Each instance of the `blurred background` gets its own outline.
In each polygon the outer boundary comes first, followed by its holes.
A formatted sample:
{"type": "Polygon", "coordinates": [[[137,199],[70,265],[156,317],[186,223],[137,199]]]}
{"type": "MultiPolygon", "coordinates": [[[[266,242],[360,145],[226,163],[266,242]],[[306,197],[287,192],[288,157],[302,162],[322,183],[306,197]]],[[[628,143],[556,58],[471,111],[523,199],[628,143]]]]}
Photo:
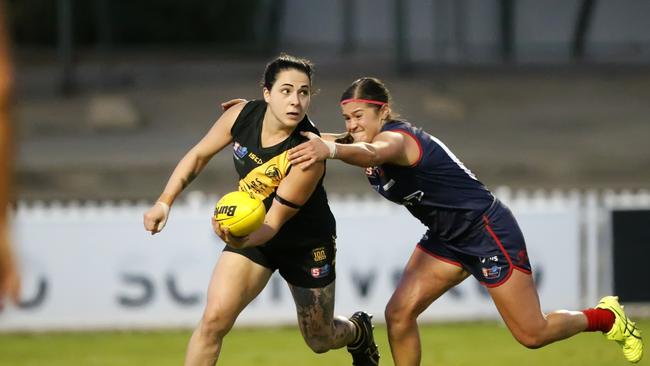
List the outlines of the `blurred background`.
{"type": "MultiPolygon", "coordinates": [[[[156,199],[177,161],[203,134],[220,114],[219,103],[234,97],[261,98],[259,83],[266,62],[282,51],[306,57],[316,63],[315,87],[322,91],[313,99],[311,117],[323,131],[341,131],[344,126],[337,103],[341,92],[356,78],[369,75],[386,80],[399,114],[443,140],[488,186],[589,188],[645,188],[650,180],[650,122],[650,23],[650,3],[643,1],[424,0],[366,0],[302,1],[298,0],[190,1],[161,0],[155,4],[117,0],[17,0],[7,1],[16,72],[15,122],[18,129],[17,194],[20,199],[156,199]]],[[[192,188],[221,194],[232,189],[236,182],[228,153],[216,157],[192,188]]],[[[327,186],[330,192],[367,192],[365,178],[342,164],[329,164],[327,186]]]]}
{"type": "MultiPolygon", "coordinates": [[[[142,341],[118,332],[116,339],[87,344],[100,335],[57,338],[68,345],[50,345],[52,338],[1,337],[0,364],[127,364],[180,364],[190,329],[200,317],[210,270],[223,245],[206,224],[216,197],[235,189],[237,182],[229,151],[217,155],[177,203],[165,232],[152,238],[142,230],[142,213],[158,197],[178,160],[201,138],[221,113],[220,103],[235,97],[261,98],[260,81],[266,62],[283,52],[311,59],[317,65],[310,116],[322,132],[340,132],[345,128],[338,105],[340,94],[354,80],[365,75],[383,78],[393,95],[395,109],[401,116],[442,140],[486,185],[513,208],[526,234],[542,304],[550,308],[592,306],[599,297],[616,291],[637,317],[650,319],[650,245],[650,143],[650,2],[642,0],[223,0],[159,1],[93,0],[7,0],[5,8],[11,41],[15,84],[12,120],[15,127],[14,241],[23,279],[22,302],[0,314],[0,332],[69,330],[181,328],[180,333],[167,333],[142,341]],[[112,355],[131,355],[130,361],[103,359],[112,355]]],[[[329,161],[325,182],[338,223],[337,308],[345,314],[360,307],[374,312],[378,321],[409,253],[424,229],[403,210],[377,200],[360,169],[329,161]],[[380,233],[376,227],[394,228],[380,233]]],[[[490,323],[460,331],[455,342],[450,328],[442,339],[437,327],[424,329],[424,342],[438,342],[422,364],[513,364],[525,357],[528,365],[623,364],[615,346],[590,351],[590,362],[574,351],[593,338],[584,337],[533,356],[517,346],[503,327],[490,323]],[[469,352],[458,345],[481,344],[496,333],[512,351],[492,363],[483,356],[493,349],[469,352]]],[[[282,348],[305,352],[303,364],[347,364],[345,351],[317,358],[303,346],[296,329],[277,345],[264,343],[280,330],[256,343],[269,349],[250,360],[233,360],[249,350],[247,340],[260,330],[234,330],[233,343],[242,348],[222,354],[229,365],[287,364],[282,348]]],[[[422,318],[427,321],[497,319],[497,313],[484,292],[472,279],[436,303],[422,318]]],[[[282,280],[275,275],[268,288],[237,321],[247,326],[295,324],[294,306],[282,280]]],[[[385,360],[390,360],[384,327],[378,326],[378,337],[385,360]]]]}

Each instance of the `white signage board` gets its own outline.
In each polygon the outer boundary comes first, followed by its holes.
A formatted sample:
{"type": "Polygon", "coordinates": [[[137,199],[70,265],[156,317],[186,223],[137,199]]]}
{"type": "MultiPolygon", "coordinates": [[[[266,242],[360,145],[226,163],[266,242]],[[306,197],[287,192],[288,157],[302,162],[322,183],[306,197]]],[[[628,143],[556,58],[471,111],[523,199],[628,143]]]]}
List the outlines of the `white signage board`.
{"type": "MultiPolygon", "coordinates": [[[[68,207],[44,207],[19,210],[14,223],[14,237],[23,275],[22,305],[7,307],[0,315],[0,331],[67,329],[111,329],[193,327],[202,315],[209,276],[224,244],[212,233],[209,221],[213,202],[202,202],[176,205],[164,232],[153,236],[145,232],[142,225],[144,206],[68,207]]],[[[330,203],[337,220],[337,285],[336,314],[349,316],[358,309],[373,313],[381,322],[384,308],[394,289],[404,265],[426,229],[402,207],[381,201],[336,200],[330,203]]],[[[574,309],[579,305],[579,214],[571,209],[528,210],[520,208],[514,210],[527,240],[529,254],[538,283],[543,310],[574,309]]],[[[436,301],[422,316],[423,320],[467,319],[497,317],[497,313],[486,291],[472,277],[436,301]]],[[[283,279],[275,273],[264,292],[240,315],[237,325],[295,324],[296,320],[295,308],[289,291],[283,279]]]]}

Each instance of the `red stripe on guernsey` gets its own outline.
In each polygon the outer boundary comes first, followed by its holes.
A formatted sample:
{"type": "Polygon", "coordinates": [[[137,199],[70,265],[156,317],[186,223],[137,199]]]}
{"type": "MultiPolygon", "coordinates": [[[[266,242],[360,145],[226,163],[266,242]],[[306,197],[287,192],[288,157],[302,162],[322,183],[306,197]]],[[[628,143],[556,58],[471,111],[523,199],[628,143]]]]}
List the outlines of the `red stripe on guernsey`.
{"type": "Polygon", "coordinates": [[[426,254],[437,259],[450,264],[463,268],[462,264],[458,262],[452,260],[438,255],[428,250],[422,246],[421,246],[419,242],[416,247],[421,250],[426,254]]]}
{"type": "Polygon", "coordinates": [[[500,281],[494,284],[489,284],[482,282],[486,287],[497,287],[506,282],[512,274],[514,266],[513,267],[512,261],[497,235],[494,232],[490,226],[487,216],[483,216],[483,220],[485,224],[485,228],[487,229],[490,235],[495,241],[506,258],[508,262],[509,266],[508,275],[500,281]]]}
{"type": "Polygon", "coordinates": [[[389,130],[387,131],[395,132],[411,137],[416,143],[418,147],[419,151],[419,153],[417,161],[413,164],[408,167],[413,167],[417,165],[421,160],[423,154],[423,150],[420,142],[416,137],[416,136],[409,132],[402,130],[389,130]]]}

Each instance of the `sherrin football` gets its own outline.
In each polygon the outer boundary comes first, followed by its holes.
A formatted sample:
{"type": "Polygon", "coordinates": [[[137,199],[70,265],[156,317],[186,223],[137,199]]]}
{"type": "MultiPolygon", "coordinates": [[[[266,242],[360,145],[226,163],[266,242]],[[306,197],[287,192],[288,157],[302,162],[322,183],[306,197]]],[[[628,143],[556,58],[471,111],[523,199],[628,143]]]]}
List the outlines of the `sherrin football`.
{"type": "Polygon", "coordinates": [[[216,205],[214,212],[214,217],[221,227],[228,228],[230,232],[233,236],[240,237],[246,236],[256,230],[263,224],[266,212],[263,202],[259,199],[248,193],[240,191],[235,191],[222,196],[216,205]]]}

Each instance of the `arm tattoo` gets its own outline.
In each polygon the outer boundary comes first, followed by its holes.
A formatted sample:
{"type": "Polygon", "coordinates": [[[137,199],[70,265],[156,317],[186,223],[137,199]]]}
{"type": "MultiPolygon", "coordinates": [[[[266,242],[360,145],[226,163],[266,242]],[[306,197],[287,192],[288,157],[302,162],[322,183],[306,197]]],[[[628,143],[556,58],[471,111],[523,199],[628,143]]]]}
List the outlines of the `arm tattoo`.
{"type": "Polygon", "coordinates": [[[182,180],[182,188],[184,189],[196,178],[198,174],[194,172],[190,172],[190,173],[186,178],[182,180]]]}

